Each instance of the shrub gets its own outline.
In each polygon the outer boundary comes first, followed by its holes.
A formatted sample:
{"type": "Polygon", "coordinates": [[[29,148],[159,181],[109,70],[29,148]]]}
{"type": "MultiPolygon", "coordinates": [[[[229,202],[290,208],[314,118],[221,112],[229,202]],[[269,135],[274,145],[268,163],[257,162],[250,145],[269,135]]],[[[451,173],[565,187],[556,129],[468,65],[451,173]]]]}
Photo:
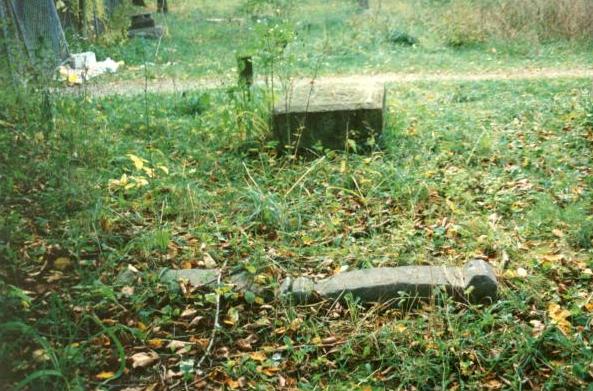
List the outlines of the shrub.
{"type": "Polygon", "coordinates": [[[405,32],[400,30],[395,29],[388,32],[388,41],[393,44],[408,46],[412,46],[418,44],[418,39],[415,37],[405,32]]]}

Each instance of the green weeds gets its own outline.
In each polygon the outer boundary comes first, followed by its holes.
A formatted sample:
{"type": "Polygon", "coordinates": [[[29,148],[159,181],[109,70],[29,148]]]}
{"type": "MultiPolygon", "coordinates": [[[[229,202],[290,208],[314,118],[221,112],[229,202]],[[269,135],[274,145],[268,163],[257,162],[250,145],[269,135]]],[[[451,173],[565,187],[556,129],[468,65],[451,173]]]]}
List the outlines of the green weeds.
{"type": "Polygon", "coordinates": [[[281,384],[307,389],[356,387],[477,387],[487,383],[491,388],[558,387],[580,388],[591,381],[591,299],[589,295],[592,239],[590,169],[590,113],[588,81],[553,81],[417,84],[401,85],[389,92],[389,121],[380,149],[369,155],[331,153],[310,162],[279,157],[267,145],[265,132],[264,109],[244,103],[225,90],[187,96],[148,96],[149,129],[144,126],[145,102],[121,98],[94,100],[55,96],[55,131],[47,132],[39,122],[41,111],[24,112],[14,105],[3,106],[2,119],[19,127],[1,132],[2,197],[0,227],[0,253],[3,259],[1,362],[15,363],[4,371],[3,383],[33,389],[116,387],[126,384],[151,384],[158,381],[157,367],[133,368],[130,359],[135,352],[157,351],[162,365],[183,375],[166,381],[271,387],[281,384]],[[473,256],[485,257],[496,267],[502,284],[500,301],[489,307],[468,307],[443,300],[420,308],[362,307],[355,299],[301,308],[264,300],[255,293],[239,295],[224,287],[216,290],[223,298],[220,329],[202,376],[187,361],[202,355],[212,329],[216,294],[207,289],[191,292],[171,291],[157,281],[160,268],[228,266],[230,272],[243,270],[273,288],[287,275],[311,274],[320,278],[348,268],[418,264],[460,264],[473,256]],[[145,272],[123,281],[114,277],[130,268],[145,272]],[[171,340],[185,340],[190,348],[182,351],[169,346],[171,340]],[[192,318],[185,318],[188,309],[196,311],[192,318]]]}

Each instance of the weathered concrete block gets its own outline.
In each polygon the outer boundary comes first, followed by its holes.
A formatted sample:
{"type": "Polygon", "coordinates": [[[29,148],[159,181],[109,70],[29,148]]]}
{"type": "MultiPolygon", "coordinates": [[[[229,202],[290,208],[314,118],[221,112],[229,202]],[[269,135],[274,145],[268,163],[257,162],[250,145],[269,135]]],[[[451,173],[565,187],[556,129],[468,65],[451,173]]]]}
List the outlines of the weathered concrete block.
{"type": "Polygon", "coordinates": [[[377,268],[340,273],[326,280],[316,283],[303,277],[282,285],[282,295],[292,296],[295,301],[300,303],[307,302],[316,297],[320,297],[328,299],[338,299],[347,294],[351,294],[365,302],[379,302],[398,299],[423,300],[431,298],[436,288],[442,289],[449,295],[459,301],[467,299],[472,303],[486,303],[494,301],[497,295],[497,281],[492,269],[486,262],[479,260],[472,260],[463,267],[427,266],[408,266],[388,268],[377,268]]]}
{"type": "Polygon", "coordinates": [[[376,84],[367,85],[355,84],[351,85],[337,84],[331,85],[326,83],[321,85],[309,84],[297,85],[292,93],[275,106],[273,114],[273,129],[275,136],[279,142],[279,149],[283,151],[287,147],[297,151],[302,151],[310,148],[319,143],[325,148],[335,150],[343,150],[348,147],[348,140],[354,140],[359,148],[363,149],[368,139],[375,138],[383,132],[385,105],[385,86],[376,84]]]}

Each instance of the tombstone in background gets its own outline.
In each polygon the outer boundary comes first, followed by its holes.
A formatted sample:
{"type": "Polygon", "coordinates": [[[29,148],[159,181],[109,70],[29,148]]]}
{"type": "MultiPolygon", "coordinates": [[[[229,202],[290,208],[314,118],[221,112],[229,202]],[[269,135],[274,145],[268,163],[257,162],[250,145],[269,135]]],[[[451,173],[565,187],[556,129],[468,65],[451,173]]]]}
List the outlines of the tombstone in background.
{"type": "Polygon", "coordinates": [[[138,29],[151,27],[155,27],[155,22],[150,13],[145,13],[141,14],[131,15],[131,25],[130,29],[138,29]]]}
{"type": "Polygon", "coordinates": [[[354,149],[354,143],[357,151],[363,151],[372,145],[371,140],[375,140],[383,132],[385,105],[385,86],[380,84],[325,84],[319,85],[308,83],[296,86],[293,92],[287,96],[274,107],[272,122],[274,135],[279,142],[279,151],[287,149],[296,154],[305,152],[319,144],[326,149],[337,150],[354,149]]]}
{"type": "Polygon", "coordinates": [[[159,39],[164,33],[164,29],[161,25],[156,25],[155,22],[150,13],[142,13],[144,14],[131,15],[131,25],[128,31],[128,36],[131,38],[135,37],[154,38],[159,39]]]}

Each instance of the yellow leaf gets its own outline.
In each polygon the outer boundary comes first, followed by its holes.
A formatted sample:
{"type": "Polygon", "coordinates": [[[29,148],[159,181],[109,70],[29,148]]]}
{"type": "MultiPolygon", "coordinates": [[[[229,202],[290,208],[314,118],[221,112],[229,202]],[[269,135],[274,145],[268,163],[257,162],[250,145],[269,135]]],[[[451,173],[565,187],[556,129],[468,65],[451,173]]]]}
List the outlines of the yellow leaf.
{"type": "Polygon", "coordinates": [[[54,266],[56,269],[64,271],[65,270],[71,266],[71,262],[69,258],[65,257],[58,257],[54,262],[54,266]]]}
{"type": "Polygon", "coordinates": [[[552,321],[552,323],[556,325],[565,336],[569,333],[572,326],[570,322],[566,319],[571,315],[569,311],[561,307],[555,303],[551,303],[548,307],[548,314],[552,321]]]}
{"type": "Polygon", "coordinates": [[[110,371],[104,371],[102,372],[101,372],[96,375],[95,376],[96,379],[101,380],[106,380],[111,378],[115,376],[114,372],[110,371]]]}
{"type": "Polygon", "coordinates": [[[264,362],[267,358],[266,354],[265,353],[261,351],[257,351],[250,354],[250,358],[255,361],[262,362],[264,362]]]}
{"type": "Polygon", "coordinates": [[[280,368],[276,367],[264,367],[266,368],[262,368],[261,372],[270,377],[274,376],[274,374],[280,371],[280,368]]]}
{"type": "Polygon", "coordinates": [[[145,160],[137,156],[130,153],[128,153],[128,159],[129,157],[133,164],[134,162],[134,167],[136,167],[136,170],[142,170],[142,167],[144,167],[144,164],[145,160]]]}
{"type": "Polygon", "coordinates": [[[589,312],[593,313],[593,302],[591,302],[585,305],[585,309],[589,312]]]}
{"type": "Polygon", "coordinates": [[[134,165],[137,170],[141,170],[144,166],[144,162],[146,162],[145,160],[137,156],[132,154],[127,154],[128,158],[132,161],[134,165]]]}
{"type": "Polygon", "coordinates": [[[148,185],[148,181],[143,177],[136,177],[134,178],[136,183],[137,187],[142,187],[148,185]]]}
{"type": "Polygon", "coordinates": [[[156,167],[158,168],[166,174],[169,174],[169,170],[166,166],[160,165],[156,167]]]}
{"type": "Polygon", "coordinates": [[[142,170],[146,173],[148,177],[154,177],[154,170],[151,168],[144,166],[146,167],[142,167],[142,170]]]}
{"type": "Polygon", "coordinates": [[[154,338],[156,339],[151,339],[147,341],[149,347],[156,349],[160,348],[163,346],[164,342],[163,340],[159,338],[154,338]]]}
{"type": "Polygon", "coordinates": [[[230,378],[228,378],[227,380],[226,378],[225,384],[231,389],[238,389],[241,387],[240,382],[237,381],[230,378]]]}

